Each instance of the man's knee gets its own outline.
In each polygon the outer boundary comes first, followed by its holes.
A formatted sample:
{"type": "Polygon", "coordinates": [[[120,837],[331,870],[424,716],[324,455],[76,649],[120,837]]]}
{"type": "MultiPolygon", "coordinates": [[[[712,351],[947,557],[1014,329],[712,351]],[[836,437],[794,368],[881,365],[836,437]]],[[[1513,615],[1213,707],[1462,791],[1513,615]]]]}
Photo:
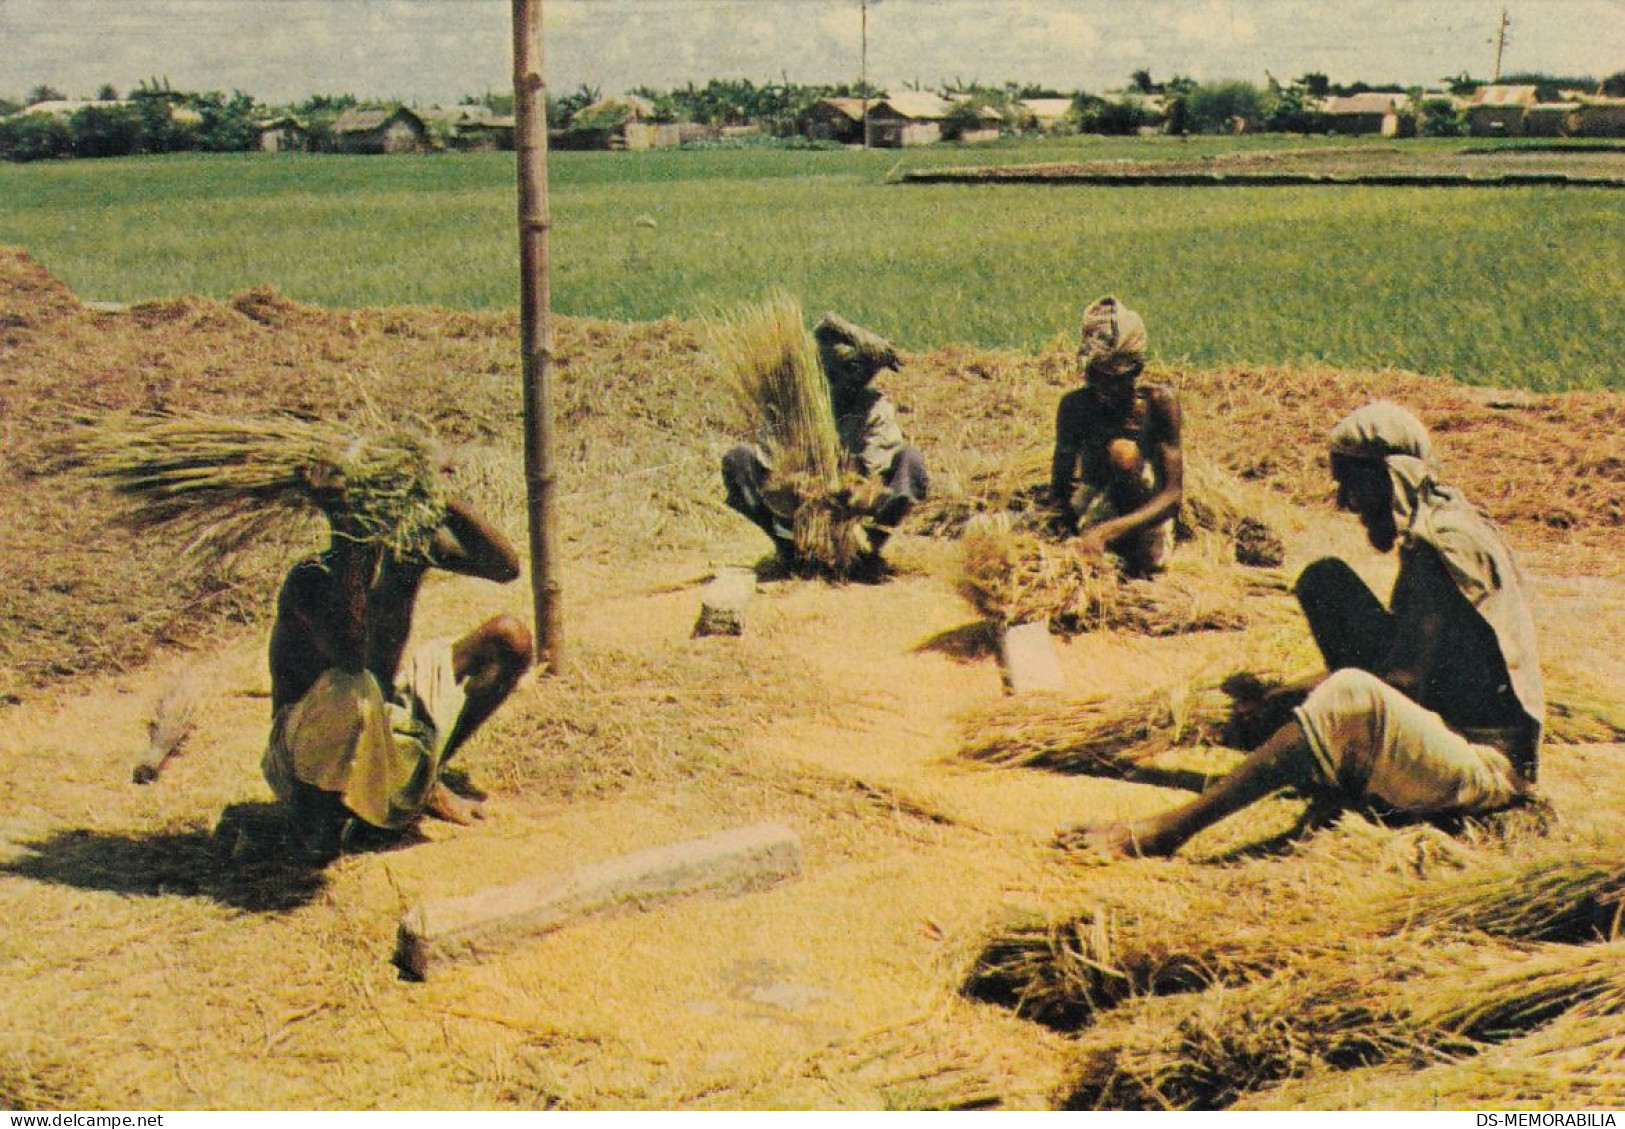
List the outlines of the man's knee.
{"type": "Polygon", "coordinates": [[[756,479],[759,462],[755,451],[748,445],[740,444],[732,448],[723,455],[721,465],[723,479],[730,487],[751,483],[756,479]]]}
{"type": "Polygon", "coordinates": [[[922,501],[927,497],[929,489],[929,476],[923,455],[919,449],[909,446],[899,451],[887,476],[888,488],[898,493],[908,495],[914,502],[922,501]]]}
{"type": "Polygon", "coordinates": [[[487,622],[486,627],[497,654],[502,657],[505,665],[514,666],[521,672],[529,666],[532,660],[534,645],[533,636],[528,626],[516,617],[509,615],[500,615],[487,622]]]}
{"type": "Polygon", "coordinates": [[[474,691],[481,692],[496,684],[510,685],[531,666],[533,655],[533,639],[530,629],[516,617],[504,614],[491,618],[453,647],[454,672],[458,678],[467,680],[474,691]]]}
{"type": "Polygon", "coordinates": [[[1325,557],[1313,561],[1302,570],[1294,585],[1294,594],[1306,611],[1344,601],[1350,593],[1368,591],[1367,586],[1344,560],[1334,557],[1325,557]]]}
{"type": "Polygon", "coordinates": [[[1144,473],[1146,465],[1142,452],[1135,441],[1125,438],[1116,438],[1107,445],[1106,458],[1114,477],[1125,480],[1137,482],[1144,473]]]}
{"type": "Polygon", "coordinates": [[[1305,707],[1312,705],[1318,708],[1333,710],[1341,714],[1370,714],[1382,709],[1384,691],[1391,689],[1380,678],[1362,669],[1354,668],[1342,668],[1331,673],[1315,687],[1306,700],[1305,707]]]}

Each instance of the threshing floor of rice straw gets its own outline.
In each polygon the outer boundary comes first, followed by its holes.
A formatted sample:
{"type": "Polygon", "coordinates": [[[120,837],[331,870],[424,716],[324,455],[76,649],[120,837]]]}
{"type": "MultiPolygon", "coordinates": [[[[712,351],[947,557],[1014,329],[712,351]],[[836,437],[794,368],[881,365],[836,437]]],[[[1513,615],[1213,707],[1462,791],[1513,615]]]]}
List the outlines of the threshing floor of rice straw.
{"type": "MultiPolygon", "coordinates": [[[[0,1105],[30,1108],[354,1108],[1047,1106],[1067,1093],[1070,1038],[957,993],[975,955],[1013,911],[1059,907],[1133,884],[1158,894],[1174,876],[1192,882],[1292,824],[1301,805],[1277,800],[1213,829],[1175,860],[1086,867],[1060,860],[1047,845],[1059,822],[1147,813],[1185,794],[1142,784],[974,764],[959,757],[962,717],[1002,698],[988,636],[955,592],[955,545],[905,534],[890,549],[902,572],[882,587],[765,582],[742,638],[690,638],[703,580],[717,567],[755,563],[763,540],[719,505],[707,434],[681,448],[672,491],[646,506],[647,478],[614,495],[628,532],[564,545],[566,664],[562,677],[528,683],[458,759],[495,802],[495,818],[471,829],[428,823],[419,843],[345,858],[317,875],[245,855],[223,862],[211,832],[225,810],[263,818],[270,796],[257,767],[267,725],[266,625],[209,633],[207,649],[106,674],[82,674],[0,706],[0,982],[0,1105]],[[397,917],[407,905],[591,863],[768,819],[791,825],[805,849],[800,878],[744,896],[705,896],[573,924],[493,958],[407,984],[390,963],[397,917]],[[188,750],[151,786],[130,783],[152,702],[184,667],[194,670],[208,702],[188,750]]],[[[0,254],[0,295],[22,318],[6,377],[34,396],[65,379],[86,397],[225,395],[226,375],[243,376],[223,411],[309,371],[297,403],[353,371],[416,372],[410,403],[431,402],[447,364],[464,376],[511,356],[512,325],[500,318],[393,312],[350,315],[250,302],[250,311],[189,299],[122,319],[92,315],[34,271],[9,298],[0,254]]],[[[578,382],[572,424],[601,447],[659,446],[669,403],[644,403],[641,374],[691,363],[681,325],[630,326],[566,325],[578,382]],[[639,410],[608,423],[597,399],[623,364],[620,348],[644,357],[613,393],[639,410]]],[[[1544,654],[1604,687],[1625,686],[1625,579],[1591,577],[1573,553],[1533,556],[1544,654]]],[[[1114,694],[1227,670],[1240,646],[1234,633],[1162,639],[1085,636],[1057,646],[1071,693],[1114,694]]],[[[1488,416],[1466,393],[1415,378],[1409,388],[1441,425],[1543,428],[1508,466],[1521,474],[1467,476],[1519,523],[1520,545],[1575,541],[1528,484],[1552,475],[1551,441],[1574,431],[1567,418],[1488,416]]],[[[1567,836],[1596,845],[1625,842],[1625,749],[1552,749],[1544,776],[1567,836]]],[[[896,375],[911,431],[951,479],[950,453],[995,430],[965,415],[962,373],[983,361],[945,346],[896,375]]],[[[451,635],[501,610],[528,618],[527,586],[436,579],[424,592],[419,634],[451,635]]],[[[1573,476],[1565,512],[1596,559],[1618,560],[1603,512],[1614,480],[1573,476]]],[[[1329,549],[1347,555],[1380,588],[1393,566],[1363,549],[1352,521],[1319,513],[1288,567],[1329,549]]],[[[1050,411],[1061,377],[1047,359],[1017,358],[971,400],[992,412],[1013,388],[1050,411]]],[[[1258,471],[1318,483],[1285,443],[1258,471]]],[[[1317,428],[1326,404],[1296,399],[1280,408],[1302,434],[1317,428]]],[[[108,552],[80,558],[127,579],[108,552]]],[[[1295,861],[1264,859],[1290,885],[1295,861]]],[[[565,495],[577,523],[590,495],[565,495]]],[[[1206,438],[1211,458],[1227,435],[1215,427],[1206,438]]],[[[39,593],[60,577],[25,575],[39,593]]],[[[1508,444],[1483,445],[1506,463],[1508,444]]]]}
{"type": "MultiPolygon", "coordinates": [[[[1013,904],[1036,909],[1114,872],[1062,863],[1045,846],[1062,820],[1146,813],[1179,797],[1149,785],[971,766],[955,758],[963,712],[1003,693],[992,656],[962,653],[969,616],[931,561],[938,544],[906,540],[895,552],[905,573],[885,586],[767,583],[742,639],[689,639],[701,579],[715,560],[669,558],[622,575],[566,575],[596,596],[572,605],[569,636],[582,672],[570,692],[636,711],[638,725],[735,708],[714,660],[730,648],[741,669],[793,670],[796,684],[743,707],[761,711],[697,771],[569,797],[489,774],[513,732],[499,725],[466,750],[467,771],[496,795],[497,818],[473,829],[428,825],[424,843],[342,859],[315,890],[285,892],[287,908],[267,910],[209,867],[206,832],[223,807],[266,799],[255,767],[267,708],[259,632],[209,655],[169,661],[13,711],[1,745],[8,798],[0,906],[14,924],[0,942],[0,997],[10,1020],[0,1051],[0,1094],[9,1104],[136,1107],[707,1106],[1047,1105],[1064,1081],[1066,1038],[955,994],[968,957],[1013,904]],[[789,821],[804,839],[804,875],[770,890],[582,922],[417,986],[399,981],[387,959],[402,904],[553,871],[763,818],[789,821]],[[151,788],[127,783],[146,709],[181,661],[200,668],[214,702],[190,751],[151,788]],[[646,671],[640,660],[671,670],[673,680],[649,687],[616,671],[646,671]]],[[[1235,641],[1219,634],[1171,640],[1084,637],[1060,648],[1070,687],[1078,693],[1122,690],[1224,662],[1235,641]]],[[[1599,748],[1549,756],[1548,786],[1562,811],[1597,834],[1624,839],[1625,776],[1599,748]]],[[[1591,647],[1625,627],[1625,595],[1617,586],[1544,577],[1543,625],[1555,647],[1591,647]]],[[[1136,881],[1156,882],[1162,867],[1195,868],[1292,823],[1293,806],[1282,801],[1209,832],[1179,862],[1122,864],[1136,881]]],[[[422,613],[429,632],[451,631],[502,606],[523,614],[521,592],[451,580],[429,588],[422,613]]],[[[545,708],[553,692],[543,682],[521,690],[514,712],[545,708]]],[[[755,546],[741,537],[718,551],[749,559],[755,546]]],[[[1380,582],[1384,565],[1371,557],[1360,564],[1380,582]]]]}

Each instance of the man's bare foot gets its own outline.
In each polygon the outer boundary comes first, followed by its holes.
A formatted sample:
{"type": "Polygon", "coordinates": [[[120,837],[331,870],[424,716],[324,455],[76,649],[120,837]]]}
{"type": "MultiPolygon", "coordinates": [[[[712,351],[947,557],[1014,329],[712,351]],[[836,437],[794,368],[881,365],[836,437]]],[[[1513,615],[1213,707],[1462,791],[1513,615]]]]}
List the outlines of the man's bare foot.
{"type": "Polygon", "coordinates": [[[1064,828],[1057,833],[1055,843],[1059,848],[1071,851],[1088,852],[1108,860],[1142,857],[1168,853],[1154,849],[1138,822],[1114,822],[1107,824],[1082,824],[1064,828]]]}
{"type": "Polygon", "coordinates": [[[465,826],[486,818],[485,806],[483,802],[468,799],[453,792],[442,782],[437,781],[430,794],[425,809],[426,813],[448,822],[465,826]]]}

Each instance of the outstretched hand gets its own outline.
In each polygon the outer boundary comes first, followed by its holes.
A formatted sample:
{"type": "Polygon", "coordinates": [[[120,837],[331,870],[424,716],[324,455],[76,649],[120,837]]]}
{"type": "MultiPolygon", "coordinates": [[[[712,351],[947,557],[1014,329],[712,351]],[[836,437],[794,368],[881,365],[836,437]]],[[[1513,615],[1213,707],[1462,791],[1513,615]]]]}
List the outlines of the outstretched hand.
{"type": "Polygon", "coordinates": [[[1109,539],[1103,526],[1093,526],[1079,533],[1074,542],[1076,551],[1083,556],[1097,556],[1106,553],[1109,539]]]}

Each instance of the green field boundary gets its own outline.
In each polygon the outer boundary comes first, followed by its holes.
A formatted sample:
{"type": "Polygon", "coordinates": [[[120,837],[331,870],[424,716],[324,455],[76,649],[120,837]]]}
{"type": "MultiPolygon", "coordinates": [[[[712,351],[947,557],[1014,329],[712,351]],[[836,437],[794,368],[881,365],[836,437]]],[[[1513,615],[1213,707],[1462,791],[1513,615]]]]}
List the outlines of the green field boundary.
{"type": "Polygon", "coordinates": [[[1457,187],[1490,188],[1530,187],[1625,188],[1625,177],[1581,176],[1559,173],[1514,173],[1485,176],[1462,174],[1415,174],[1233,173],[1209,172],[1148,173],[1053,172],[988,168],[909,170],[899,178],[903,184],[1041,184],[1134,187],[1263,187],[1296,186],[1457,187]]]}

